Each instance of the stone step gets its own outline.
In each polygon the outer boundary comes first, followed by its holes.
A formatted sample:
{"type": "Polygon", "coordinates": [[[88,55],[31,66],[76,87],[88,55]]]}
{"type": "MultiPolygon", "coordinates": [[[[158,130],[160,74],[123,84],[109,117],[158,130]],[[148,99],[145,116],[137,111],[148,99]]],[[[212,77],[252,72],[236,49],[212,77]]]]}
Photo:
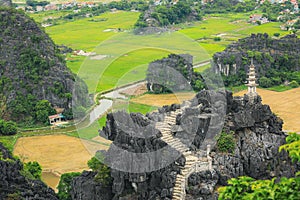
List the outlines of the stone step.
{"type": "Polygon", "coordinates": [[[165,121],[167,119],[176,119],[176,114],[174,115],[170,115],[165,117],[164,120],[165,121]]]}
{"type": "Polygon", "coordinates": [[[171,199],[176,200],[183,200],[179,197],[174,197],[171,199]]]}
{"type": "Polygon", "coordinates": [[[173,192],[178,193],[178,192],[182,192],[183,187],[182,189],[181,185],[178,185],[173,188],[173,192]]]}
{"type": "Polygon", "coordinates": [[[198,158],[194,156],[190,155],[188,156],[186,156],[186,160],[195,161],[195,160],[198,161],[198,158]]]}
{"type": "Polygon", "coordinates": [[[170,119],[175,119],[176,121],[176,114],[174,115],[167,116],[164,118],[164,122],[167,118],[167,120],[170,119]]]}
{"type": "Polygon", "coordinates": [[[171,117],[164,120],[165,121],[171,121],[175,123],[176,121],[176,117],[171,117]]]}
{"type": "Polygon", "coordinates": [[[192,152],[191,151],[187,151],[182,154],[187,157],[188,156],[192,154],[192,152]]]}
{"type": "Polygon", "coordinates": [[[178,196],[178,197],[182,196],[183,192],[181,191],[177,191],[179,192],[173,192],[173,196],[178,196]]]}
{"type": "Polygon", "coordinates": [[[182,153],[186,151],[187,149],[183,147],[180,147],[176,149],[182,153]]]}
{"type": "Polygon", "coordinates": [[[171,129],[170,125],[169,127],[162,127],[158,129],[162,131],[167,130],[171,130],[171,129]]]}
{"type": "Polygon", "coordinates": [[[182,198],[178,197],[175,197],[171,199],[175,200],[184,200],[182,198]]]}

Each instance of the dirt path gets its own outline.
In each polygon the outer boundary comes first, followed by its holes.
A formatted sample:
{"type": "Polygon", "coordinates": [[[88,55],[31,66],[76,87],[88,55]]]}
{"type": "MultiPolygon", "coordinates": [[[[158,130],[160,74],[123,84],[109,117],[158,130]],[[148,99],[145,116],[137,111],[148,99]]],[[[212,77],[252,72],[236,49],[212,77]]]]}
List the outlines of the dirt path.
{"type": "MultiPolygon", "coordinates": [[[[276,92],[268,90],[258,89],[257,90],[259,94],[262,98],[263,103],[266,104],[270,105],[271,108],[273,112],[283,119],[284,123],[283,128],[285,130],[291,130],[296,132],[300,132],[300,88],[296,88],[296,89],[289,90],[284,92],[276,92]]],[[[236,96],[240,96],[246,93],[246,91],[242,91],[235,94],[236,96]]]]}

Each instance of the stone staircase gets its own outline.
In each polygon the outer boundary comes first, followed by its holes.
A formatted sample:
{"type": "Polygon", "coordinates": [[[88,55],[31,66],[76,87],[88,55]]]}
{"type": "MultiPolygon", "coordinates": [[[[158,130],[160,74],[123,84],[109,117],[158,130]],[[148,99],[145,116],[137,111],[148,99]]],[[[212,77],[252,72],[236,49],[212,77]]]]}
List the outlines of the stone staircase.
{"type": "Polygon", "coordinates": [[[212,168],[211,163],[211,159],[208,155],[210,150],[208,150],[205,157],[200,158],[194,155],[185,144],[184,144],[177,138],[172,135],[171,127],[176,124],[176,116],[182,113],[182,109],[178,109],[169,113],[165,117],[163,122],[156,122],[156,128],[161,131],[162,135],[161,139],[169,145],[174,148],[178,151],[182,153],[186,160],[185,166],[181,168],[181,173],[176,175],[176,180],[175,185],[173,189],[173,195],[172,199],[177,200],[184,200],[187,192],[185,192],[188,181],[188,178],[192,173],[197,172],[208,170],[212,168]]]}

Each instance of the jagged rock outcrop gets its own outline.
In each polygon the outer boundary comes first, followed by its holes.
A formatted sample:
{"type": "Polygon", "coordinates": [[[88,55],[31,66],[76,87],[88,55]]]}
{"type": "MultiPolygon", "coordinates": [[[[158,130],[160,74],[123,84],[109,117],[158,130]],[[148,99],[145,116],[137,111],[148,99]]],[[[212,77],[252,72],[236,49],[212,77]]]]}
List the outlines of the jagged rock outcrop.
{"type": "Polygon", "coordinates": [[[218,173],[214,170],[210,171],[205,171],[197,173],[194,173],[189,177],[188,182],[189,187],[187,189],[187,195],[186,200],[192,200],[197,199],[197,197],[204,199],[217,199],[217,195],[214,191],[216,186],[219,181],[219,177],[218,173]]]}
{"type": "Polygon", "coordinates": [[[72,199],[78,199],[97,200],[104,200],[111,199],[113,198],[112,189],[111,187],[108,187],[94,180],[94,178],[96,174],[95,172],[85,171],[84,171],[80,177],[76,177],[72,183],[72,188],[76,188],[75,192],[71,193],[72,197],[72,199]]]}
{"type": "Polygon", "coordinates": [[[0,6],[5,6],[9,7],[12,6],[12,1],[10,0],[0,0],[0,6]]]}
{"type": "Polygon", "coordinates": [[[21,11],[6,7],[0,7],[0,23],[1,27],[0,38],[0,99],[1,103],[0,110],[0,117],[7,120],[11,119],[17,121],[24,121],[31,117],[35,111],[34,107],[37,101],[46,99],[55,107],[69,109],[72,105],[72,98],[76,101],[78,105],[86,107],[89,103],[87,96],[88,92],[87,87],[84,82],[77,77],[67,68],[63,57],[62,57],[58,48],[44,31],[31,19],[21,11]],[[76,88],[76,93],[73,93],[74,88],[76,88]]]}
{"type": "Polygon", "coordinates": [[[58,200],[58,199],[54,191],[41,181],[37,180],[31,180],[23,176],[21,172],[23,168],[23,164],[19,160],[15,159],[7,149],[0,143],[0,199],[26,199],[31,200],[35,199],[46,200],[58,200]]]}
{"type": "Polygon", "coordinates": [[[197,91],[201,90],[205,87],[203,78],[200,73],[195,72],[193,69],[193,56],[186,54],[171,54],[166,57],[159,60],[154,61],[150,63],[147,72],[147,78],[146,76],[147,84],[147,88],[149,92],[160,93],[166,93],[184,91],[197,91]]]}
{"type": "MultiPolygon", "coordinates": [[[[273,177],[292,177],[300,166],[292,163],[286,152],[278,152],[278,147],[285,143],[286,134],[282,132],[282,120],[272,113],[269,106],[262,104],[259,95],[250,102],[248,96],[234,98],[230,92],[202,91],[193,99],[180,105],[165,106],[156,112],[145,115],[120,113],[109,114],[106,127],[100,133],[113,141],[113,145],[117,146],[121,150],[109,155],[110,151],[106,152],[109,165],[113,168],[111,174],[113,181],[111,187],[114,199],[131,199],[182,199],[178,196],[174,196],[173,193],[179,194],[179,188],[174,188],[177,179],[185,168],[187,163],[191,164],[187,158],[189,153],[196,159],[202,152],[203,144],[214,144],[211,140],[215,139],[217,132],[233,132],[234,140],[236,141],[235,148],[232,153],[220,152],[216,146],[212,146],[211,154],[213,170],[208,169],[193,173],[188,178],[185,199],[216,199],[218,195],[215,189],[219,186],[226,185],[229,178],[241,176],[249,176],[259,179],[269,179],[273,177]],[[117,158],[117,164],[109,160],[119,156],[121,158],[125,155],[122,151],[138,153],[142,156],[150,152],[158,152],[167,145],[169,139],[179,141],[190,149],[184,153],[180,152],[181,145],[174,143],[173,153],[179,155],[173,161],[163,167],[158,166],[157,170],[143,173],[134,173],[134,171],[125,171],[116,167],[129,164],[135,159],[127,161],[117,158]],[[155,124],[163,124],[166,118],[170,118],[177,113],[175,123],[171,124],[172,135],[167,136],[164,132],[167,126],[162,126],[158,129],[153,128],[155,124]],[[223,118],[215,117],[217,112],[219,117],[224,110],[223,118]]],[[[89,195],[82,189],[73,187],[72,192],[78,196],[89,195]]],[[[79,179],[84,180],[85,174],[73,181],[76,186],[80,186],[79,179]]],[[[90,197],[95,199],[99,195],[95,193],[90,197]]],[[[147,165],[147,161],[139,163],[147,165]]],[[[175,155],[167,154],[168,158],[175,155]]]]}
{"type": "Polygon", "coordinates": [[[246,73],[252,57],[255,65],[260,76],[272,77],[274,78],[278,76],[277,84],[281,84],[286,80],[290,81],[288,77],[279,75],[275,73],[300,71],[300,60],[299,56],[300,50],[300,39],[295,35],[288,35],[279,39],[273,39],[267,34],[253,34],[249,37],[241,39],[236,42],[231,44],[222,52],[216,53],[213,57],[214,62],[213,71],[220,72],[225,76],[224,82],[225,86],[234,84],[239,85],[243,84],[246,80],[246,73]]]}

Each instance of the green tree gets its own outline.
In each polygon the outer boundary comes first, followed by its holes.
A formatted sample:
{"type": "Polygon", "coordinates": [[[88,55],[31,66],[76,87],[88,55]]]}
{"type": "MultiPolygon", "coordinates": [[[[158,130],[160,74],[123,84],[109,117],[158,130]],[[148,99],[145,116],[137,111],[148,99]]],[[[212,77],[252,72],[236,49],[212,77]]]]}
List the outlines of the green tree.
{"type": "Polygon", "coordinates": [[[275,37],[279,37],[280,35],[280,33],[275,33],[273,34],[275,37]]]}
{"type": "Polygon", "coordinates": [[[77,172],[73,172],[69,173],[66,173],[61,176],[59,184],[57,188],[58,190],[58,196],[60,200],[72,200],[70,193],[71,189],[71,184],[74,178],[80,176],[81,173],[77,172]]]}
{"type": "Polygon", "coordinates": [[[7,121],[0,119],[0,135],[13,135],[17,133],[17,127],[16,123],[11,121],[7,121]]]}
{"type": "Polygon", "coordinates": [[[33,162],[29,162],[24,164],[23,170],[26,172],[30,173],[32,175],[33,179],[37,179],[40,180],[41,178],[42,168],[38,162],[34,161],[33,162]]]}
{"type": "Polygon", "coordinates": [[[103,159],[104,159],[101,153],[99,152],[97,152],[96,155],[89,160],[88,163],[89,168],[98,173],[97,174],[95,177],[95,180],[103,184],[104,185],[108,185],[111,183],[112,179],[110,173],[110,168],[106,165],[103,163],[103,159]]]}
{"type": "Polygon", "coordinates": [[[222,200],[237,200],[260,199],[284,199],[295,200],[300,199],[300,176],[296,176],[295,178],[281,178],[278,182],[275,178],[271,180],[254,180],[253,178],[244,176],[237,178],[233,178],[228,181],[229,186],[219,188],[219,194],[220,192],[219,199],[222,200]]]}
{"type": "Polygon", "coordinates": [[[294,80],[290,82],[289,85],[290,86],[293,88],[295,88],[299,87],[299,85],[297,81],[294,80]]]}
{"type": "Polygon", "coordinates": [[[268,78],[263,76],[263,78],[262,76],[259,80],[259,85],[264,88],[267,88],[272,86],[272,80],[268,78]]]}
{"type": "Polygon", "coordinates": [[[52,107],[50,102],[47,100],[39,100],[36,105],[34,111],[35,109],[35,117],[36,121],[44,123],[48,123],[48,116],[51,115],[55,114],[56,112],[52,107]]]}
{"type": "Polygon", "coordinates": [[[300,162],[300,135],[296,133],[290,133],[288,137],[286,139],[286,144],[281,146],[279,149],[279,151],[286,150],[289,154],[289,155],[295,163],[296,161],[300,162]]]}

